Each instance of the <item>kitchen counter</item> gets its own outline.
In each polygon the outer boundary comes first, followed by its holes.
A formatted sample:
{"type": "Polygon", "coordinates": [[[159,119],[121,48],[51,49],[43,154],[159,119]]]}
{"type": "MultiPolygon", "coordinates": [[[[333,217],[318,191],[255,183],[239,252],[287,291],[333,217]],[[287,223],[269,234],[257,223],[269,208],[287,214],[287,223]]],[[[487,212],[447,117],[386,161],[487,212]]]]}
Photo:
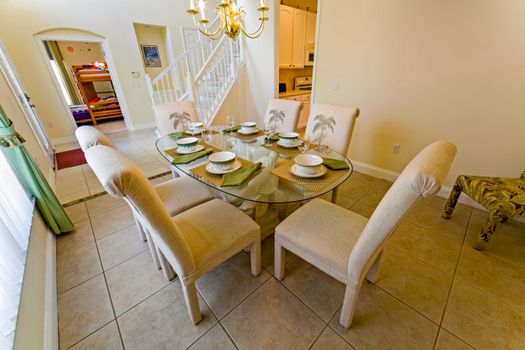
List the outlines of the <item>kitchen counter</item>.
{"type": "Polygon", "coordinates": [[[300,95],[307,94],[311,94],[311,90],[291,90],[281,93],[279,93],[279,98],[283,98],[300,95]]]}

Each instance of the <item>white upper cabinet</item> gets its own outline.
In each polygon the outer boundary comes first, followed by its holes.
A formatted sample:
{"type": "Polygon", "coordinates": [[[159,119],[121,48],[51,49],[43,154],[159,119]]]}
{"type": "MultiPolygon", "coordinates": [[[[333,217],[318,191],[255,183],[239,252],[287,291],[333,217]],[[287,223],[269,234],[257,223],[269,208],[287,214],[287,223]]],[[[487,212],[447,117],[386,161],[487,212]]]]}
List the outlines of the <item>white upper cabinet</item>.
{"type": "Polygon", "coordinates": [[[315,43],[316,20],[316,13],[308,12],[307,13],[306,34],[306,41],[305,39],[306,44],[311,44],[315,43]]]}
{"type": "Polygon", "coordinates": [[[305,59],[305,44],[307,24],[307,12],[303,10],[281,5],[280,10],[280,68],[303,68],[305,59]]]}

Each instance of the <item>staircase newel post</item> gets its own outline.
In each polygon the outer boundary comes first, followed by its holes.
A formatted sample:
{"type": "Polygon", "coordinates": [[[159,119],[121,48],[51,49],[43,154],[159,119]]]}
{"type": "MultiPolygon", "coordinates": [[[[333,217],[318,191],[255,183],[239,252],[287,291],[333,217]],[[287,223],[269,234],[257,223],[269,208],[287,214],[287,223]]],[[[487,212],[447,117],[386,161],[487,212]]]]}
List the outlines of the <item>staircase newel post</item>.
{"type": "Polygon", "coordinates": [[[152,102],[152,105],[155,106],[154,90],[153,88],[152,81],[149,74],[145,74],[146,81],[146,85],[152,102]]]}

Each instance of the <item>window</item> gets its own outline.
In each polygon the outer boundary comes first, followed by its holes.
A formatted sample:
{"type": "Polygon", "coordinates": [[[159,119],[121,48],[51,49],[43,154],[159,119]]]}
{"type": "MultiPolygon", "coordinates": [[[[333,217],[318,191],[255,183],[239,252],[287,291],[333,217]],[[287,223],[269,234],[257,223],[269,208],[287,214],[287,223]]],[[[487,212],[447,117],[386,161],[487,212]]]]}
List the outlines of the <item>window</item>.
{"type": "Polygon", "coordinates": [[[9,165],[2,151],[0,149],[0,349],[11,349],[13,345],[17,319],[27,251],[33,212],[34,204],[25,191],[9,165]]]}

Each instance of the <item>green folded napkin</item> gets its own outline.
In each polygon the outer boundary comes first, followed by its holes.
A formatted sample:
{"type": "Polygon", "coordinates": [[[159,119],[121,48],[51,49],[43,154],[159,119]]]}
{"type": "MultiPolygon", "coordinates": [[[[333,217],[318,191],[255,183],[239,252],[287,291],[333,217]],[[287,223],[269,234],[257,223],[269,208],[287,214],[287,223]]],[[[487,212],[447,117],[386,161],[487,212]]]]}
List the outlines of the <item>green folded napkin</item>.
{"type": "Polygon", "coordinates": [[[223,131],[227,133],[236,131],[240,129],[240,125],[238,125],[228,128],[224,129],[223,131]]]}
{"type": "Polygon", "coordinates": [[[172,160],[172,164],[186,164],[191,162],[204,156],[211,154],[214,151],[211,149],[206,149],[201,151],[177,156],[172,160]]]}
{"type": "Polygon", "coordinates": [[[224,174],[222,180],[221,187],[236,186],[240,185],[250,177],[250,176],[261,168],[262,164],[261,162],[257,162],[247,167],[239,169],[230,173],[224,174]]]}
{"type": "Polygon", "coordinates": [[[342,170],[349,169],[349,167],[347,163],[343,160],[338,160],[330,158],[323,158],[323,164],[327,167],[332,170],[342,170]]]}
{"type": "Polygon", "coordinates": [[[184,136],[183,132],[174,132],[167,135],[169,136],[169,137],[177,139],[183,138],[184,136]]]}
{"type": "Polygon", "coordinates": [[[268,142],[275,142],[279,141],[279,133],[274,133],[269,136],[269,137],[265,138],[265,139],[270,141],[268,142]]]}

